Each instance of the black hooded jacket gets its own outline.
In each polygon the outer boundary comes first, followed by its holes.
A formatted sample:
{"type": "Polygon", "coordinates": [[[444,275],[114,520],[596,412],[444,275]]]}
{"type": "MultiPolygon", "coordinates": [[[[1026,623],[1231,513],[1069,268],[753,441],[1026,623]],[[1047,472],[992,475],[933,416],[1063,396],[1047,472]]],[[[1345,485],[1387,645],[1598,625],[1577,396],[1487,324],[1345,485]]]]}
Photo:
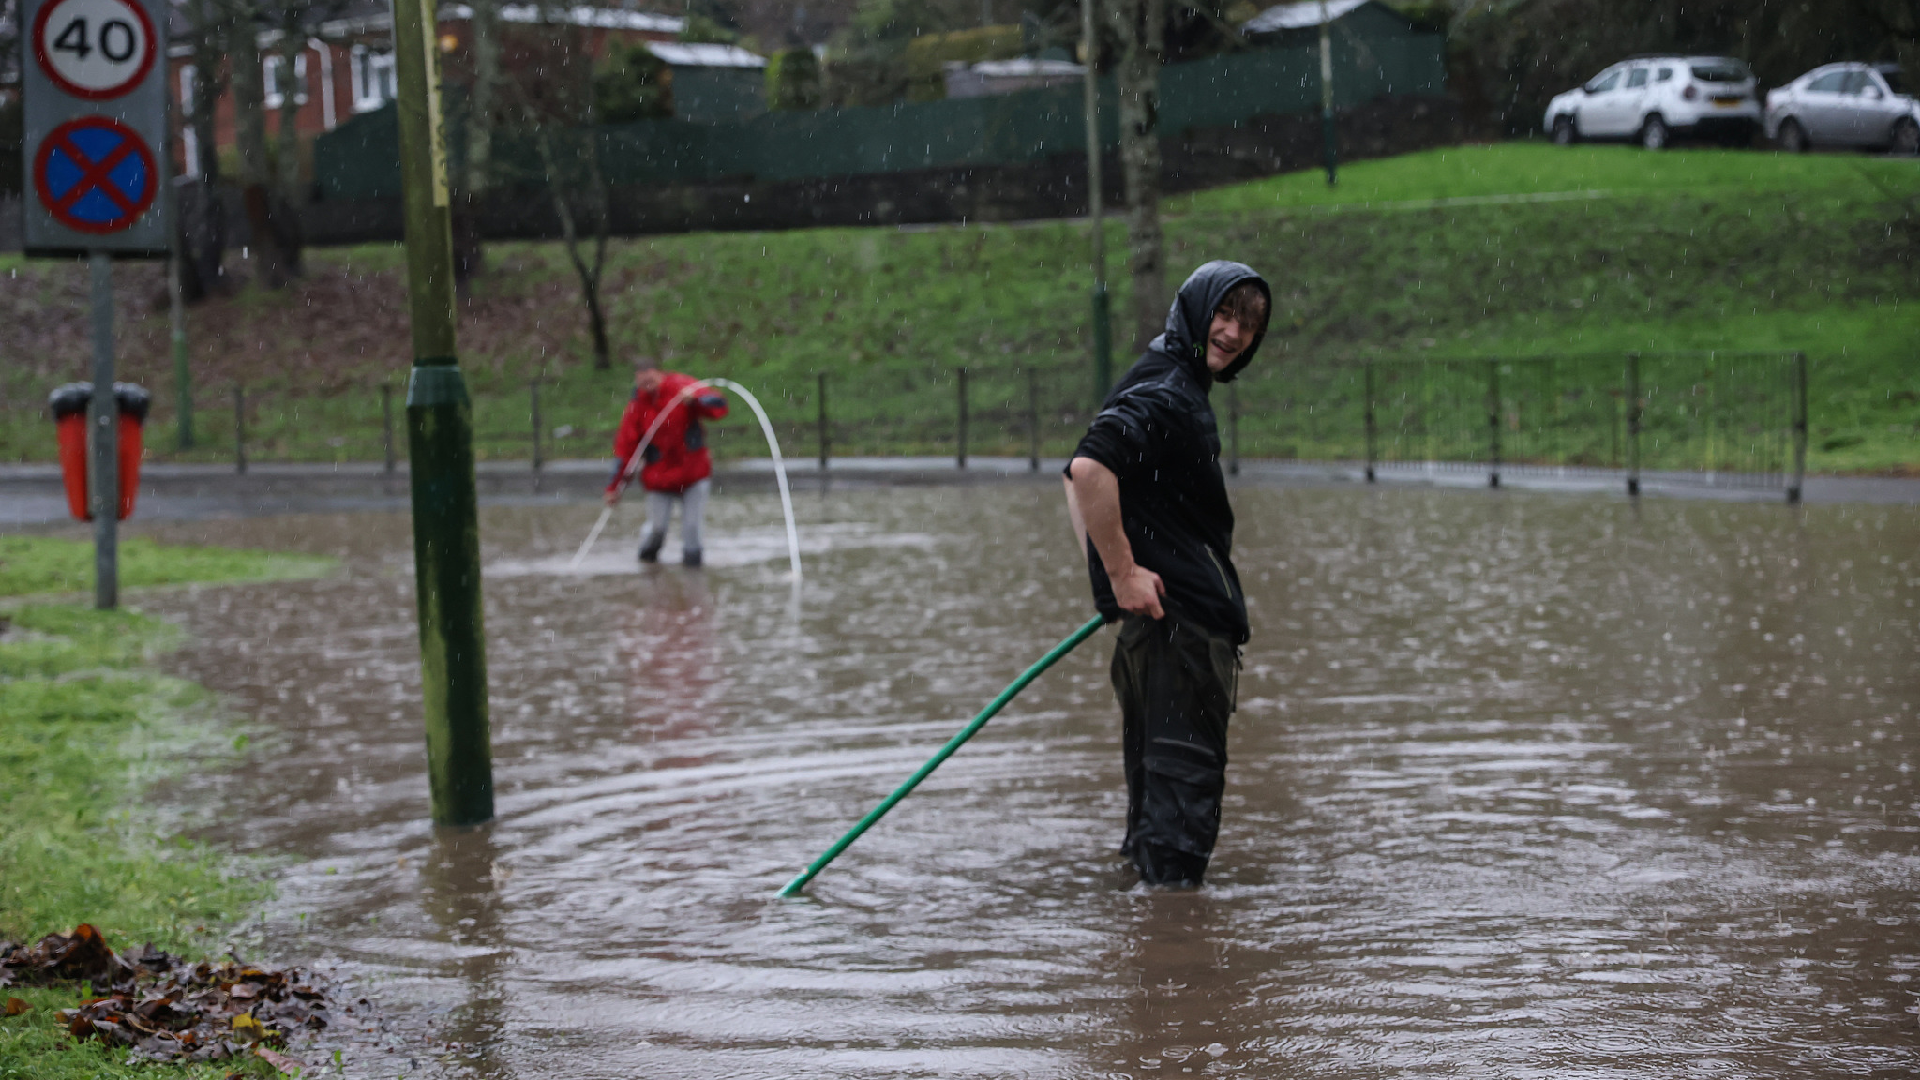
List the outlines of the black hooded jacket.
{"type": "MultiPolygon", "coordinates": [[[[1208,395],[1212,383],[1231,381],[1252,359],[1262,340],[1258,335],[1224,372],[1215,375],[1206,368],[1206,338],[1214,313],[1228,291],[1249,280],[1271,295],[1265,280],[1243,263],[1214,261],[1199,267],[1181,288],[1168,315],[1166,327],[1110,393],[1073,455],[1098,461],[1118,477],[1122,522],[1136,563],[1160,575],[1167,591],[1161,601],[1169,616],[1243,643],[1249,638],[1244,596],[1230,556],[1234,521],[1219,462],[1221,443],[1208,395]]],[[[1109,619],[1123,618],[1102,562],[1089,539],[1088,562],[1096,607],[1109,619]]]]}

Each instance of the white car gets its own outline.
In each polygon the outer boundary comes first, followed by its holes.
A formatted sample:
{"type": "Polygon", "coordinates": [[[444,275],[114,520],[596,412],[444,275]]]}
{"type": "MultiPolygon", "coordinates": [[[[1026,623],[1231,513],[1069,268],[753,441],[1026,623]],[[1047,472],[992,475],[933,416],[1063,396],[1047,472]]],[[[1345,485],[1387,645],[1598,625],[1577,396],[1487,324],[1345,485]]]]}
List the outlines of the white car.
{"type": "Polygon", "coordinates": [[[1582,87],[1554,97],[1545,112],[1544,125],[1557,144],[1568,145],[1581,140],[1631,140],[1651,150],[1661,150],[1677,137],[1717,138],[1738,146],[1749,142],[1762,120],[1754,76],[1742,60],[1709,56],[1648,56],[1633,58],[1607,68],[1582,87]]]}
{"type": "Polygon", "coordinates": [[[1818,67],[1766,95],[1765,124],[1767,136],[1789,152],[1802,152],[1814,146],[1885,148],[1902,155],[1920,154],[1920,105],[1906,90],[1898,64],[1839,63],[1818,67]]]}

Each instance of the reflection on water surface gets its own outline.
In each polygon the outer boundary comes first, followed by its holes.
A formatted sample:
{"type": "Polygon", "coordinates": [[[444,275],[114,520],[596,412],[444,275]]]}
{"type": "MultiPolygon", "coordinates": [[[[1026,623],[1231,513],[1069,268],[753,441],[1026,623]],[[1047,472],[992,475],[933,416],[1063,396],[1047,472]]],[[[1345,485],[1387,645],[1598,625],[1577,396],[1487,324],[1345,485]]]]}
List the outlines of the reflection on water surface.
{"type": "Polygon", "coordinates": [[[1088,610],[1056,492],[1052,485],[838,492],[800,500],[809,571],[800,608],[791,607],[772,496],[723,497],[714,508],[707,572],[542,573],[583,536],[596,508],[493,508],[484,517],[499,820],[488,829],[436,837],[426,824],[407,519],[397,515],[286,518],[168,527],[167,536],[345,552],[347,572],[325,581],[176,592],[147,601],[191,627],[196,643],[175,661],[275,732],[220,796],[248,813],[225,842],[295,858],[268,926],[278,959],[337,962],[387,1002],[386,1024],[439,1040],[434,1051],[359,1049],[351,1072],[527,1077],[1044,1076],[1773,1076],[1914,1074],[1920,939],[1913,762],[1920,515],[1912,509],[1695,504],[1398,491],[1240,490],[1238,553],[1256,624],[1232,735],[1227,818],[1209,887],[1196,894],[1139,891],[1114,856],[1124,804],[1104,633],[1044,678],[793,903],[771,894],[1088,610]]]}

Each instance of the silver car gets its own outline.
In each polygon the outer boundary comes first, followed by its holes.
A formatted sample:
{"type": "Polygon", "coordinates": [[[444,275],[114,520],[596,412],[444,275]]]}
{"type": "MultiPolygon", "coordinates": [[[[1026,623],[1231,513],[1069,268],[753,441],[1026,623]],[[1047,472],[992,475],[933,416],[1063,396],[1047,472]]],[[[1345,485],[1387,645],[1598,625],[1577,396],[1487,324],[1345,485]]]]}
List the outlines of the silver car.
{"type": "Polygon", "coordinates": [[[1782,87],[1768,93],[1764,117],[1767,135],[1787,151],[1799,153],[1815,146],[1880,148],[1904,155],[1920,154],[1920,106],[1906,89],[1898,64],[1838,63],[1815,68],[1782,87]]]}

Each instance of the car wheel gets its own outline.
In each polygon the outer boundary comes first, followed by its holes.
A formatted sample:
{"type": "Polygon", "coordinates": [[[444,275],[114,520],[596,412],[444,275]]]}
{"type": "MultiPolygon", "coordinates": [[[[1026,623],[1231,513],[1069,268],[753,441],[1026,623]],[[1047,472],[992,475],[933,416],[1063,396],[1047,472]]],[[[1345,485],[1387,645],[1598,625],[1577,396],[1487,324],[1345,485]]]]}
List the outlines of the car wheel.
{"type": "Polygon", "coordinates": [[[1809,140],[1804,129],[1796,119],[1788,118],[1781,123],[1778,130],[1777,141],[1784,151],[1795,154],[1804,153],[1809,149],[1809,140]]]}
{"type": "Polygon", "coordinates": [[[1640,132],[1640,142],[1643,148],[1652,151],[1658,151],[1666,148],[1670,140],[1670,131],[1662,117],[1653,114],[1646,119],[1640,132]]]}
{"type": "Polygon", "coordinates": [[[1903,118],[1894,125],[1891,135],[1891,150],[1896,156],[1914,156],[1920,153],[1920,124],[1909,118],[1903,118]]]}
{"type": "Polygon", "coordinates": [[[1560,115],[1554,118],[1551,132],[1552,140],[1555,145],[1564,147],[1573,145],[1578,139],[1572,116],[1560,115]]]}

